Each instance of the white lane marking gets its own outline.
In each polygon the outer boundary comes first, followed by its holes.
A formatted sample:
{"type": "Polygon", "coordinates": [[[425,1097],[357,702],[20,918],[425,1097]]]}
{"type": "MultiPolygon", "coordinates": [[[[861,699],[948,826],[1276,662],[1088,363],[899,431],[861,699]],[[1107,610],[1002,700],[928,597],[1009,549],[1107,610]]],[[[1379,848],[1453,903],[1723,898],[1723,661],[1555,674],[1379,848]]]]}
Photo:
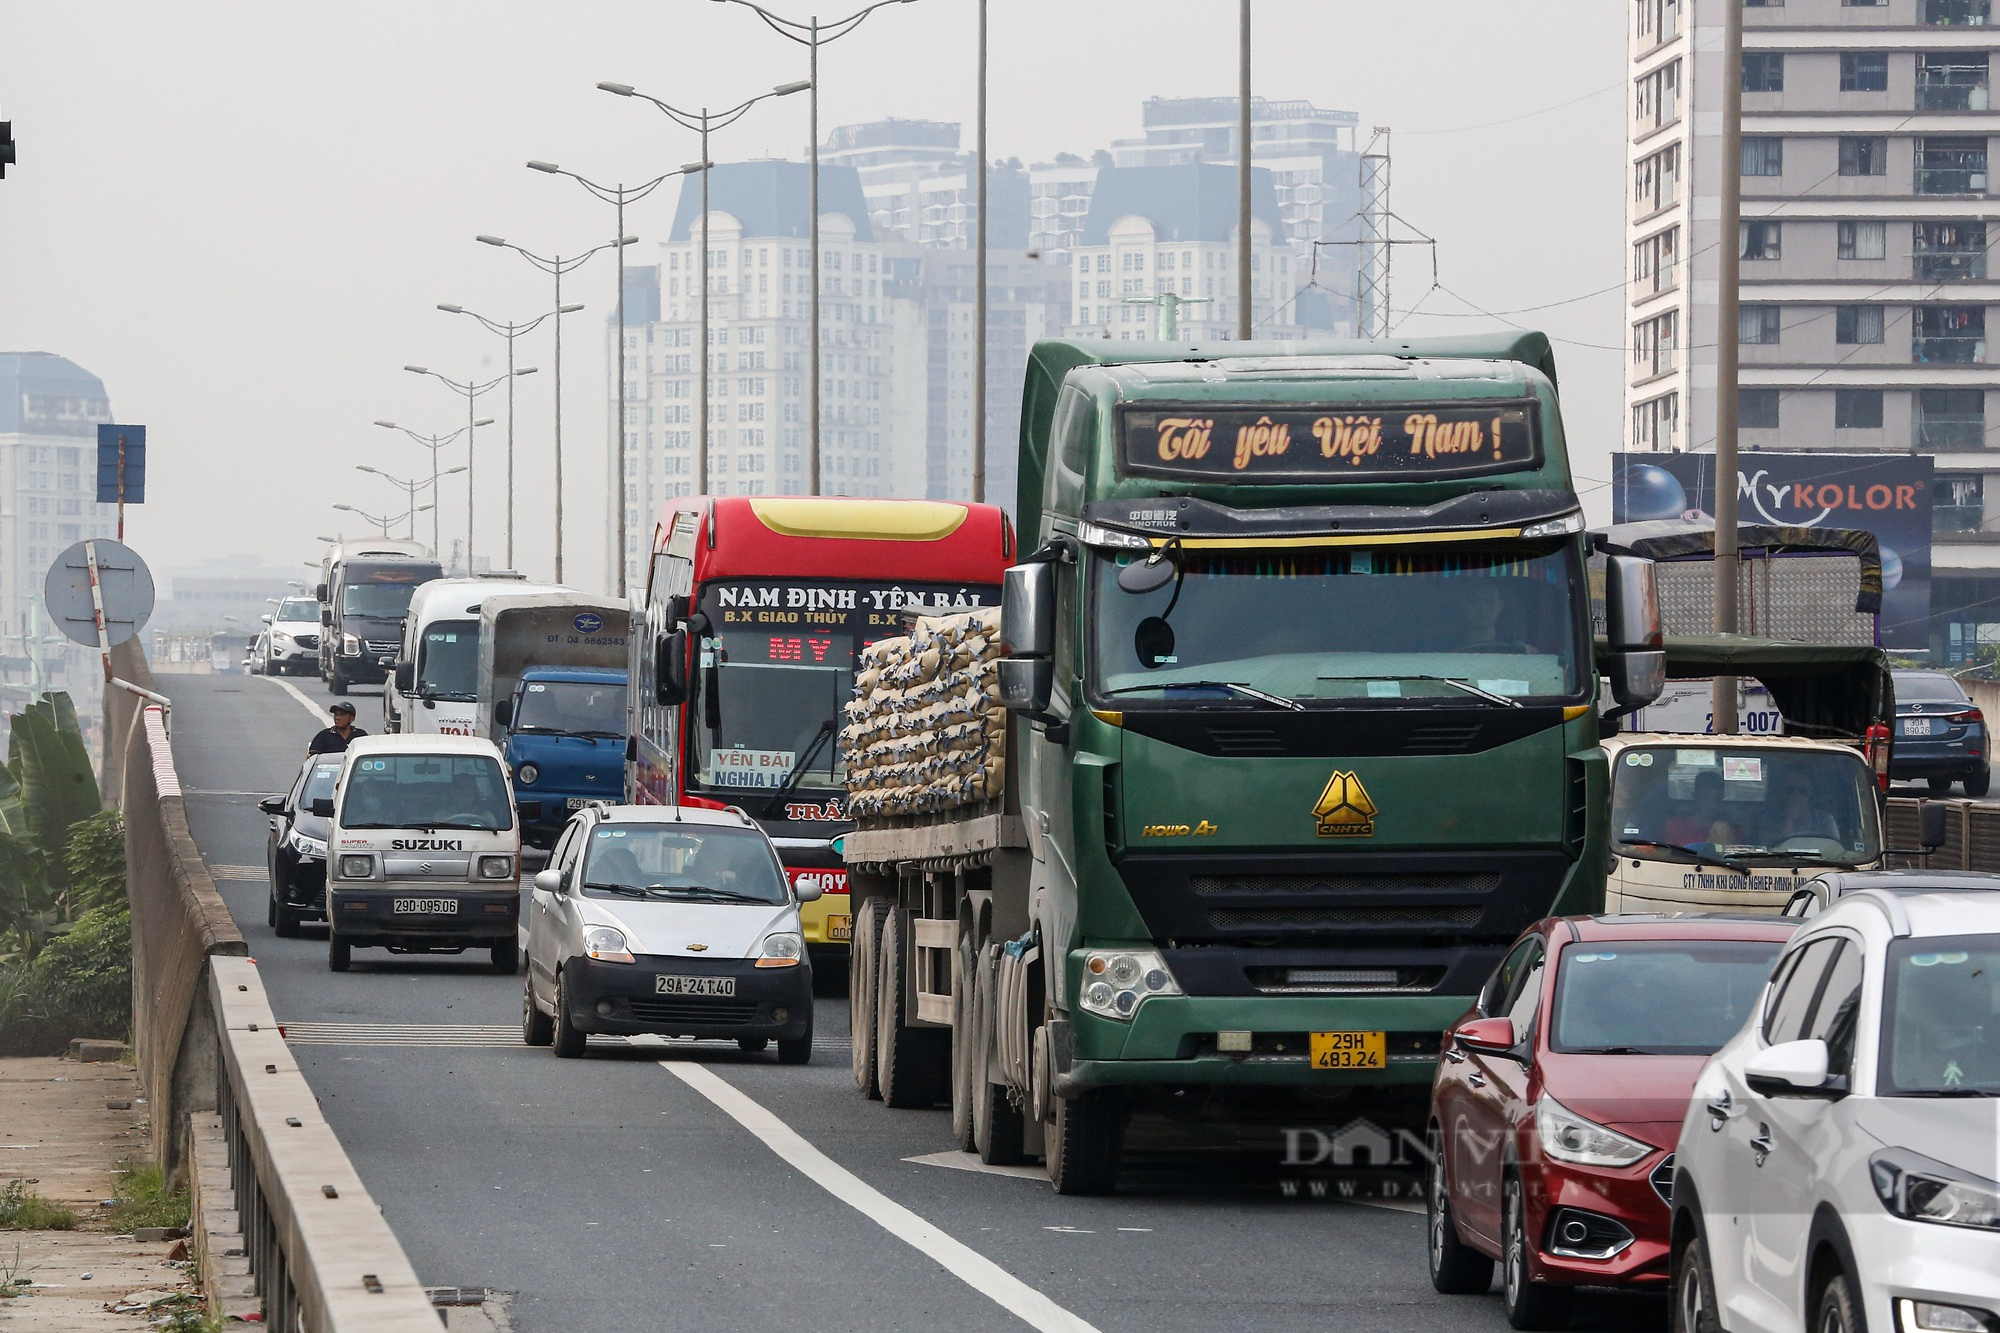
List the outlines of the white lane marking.
{"type": "Polygon", "coordinates": [[[818,1185],[1032,1327],[1045,1333],[1098,1333],[1093,1326],[907,1208],[891,1200],[828,1157],[770,1111],[700,1064],[675,1060],[659,1064],[760,1138],[774,1153],[818,1185]]]}
{"type": "Polygon", "coordinates": [[[327,707],[316,703],[288,680],[274,677],[263,677],[288,693],[302,705],[314,719],[326,725],[329,719],[327,707]]]}
{"type": "MultiPolygon", "coordinates": [[[[901,1160],[911,1163],[1047,1182],[1048,1176],[1043,1168],[1032,1166],[991,1165],[982,1161],[975,1152],[946,1151],[908,1157],[901,1160]]],[[[842,1041],[841,1046],[845,1047],[848,1043],[842,1041]]]]}

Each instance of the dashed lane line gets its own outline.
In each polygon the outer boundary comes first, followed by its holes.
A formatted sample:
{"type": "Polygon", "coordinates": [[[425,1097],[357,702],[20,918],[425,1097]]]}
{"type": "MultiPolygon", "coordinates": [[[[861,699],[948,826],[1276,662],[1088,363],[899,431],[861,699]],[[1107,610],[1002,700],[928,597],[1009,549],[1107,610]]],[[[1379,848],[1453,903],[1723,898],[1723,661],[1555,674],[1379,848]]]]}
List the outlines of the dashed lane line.
{"type": "Polygon", "coordinates": [[[904,1206],[886,1197],[815,1147],[773,1113],[701,1064],[678,1060],[662,1060],[659,1064],[750,1131],[789,1165],[900,1240],[927,1256],[954,1276],[1042,1333],[1097,1333],[1095,1327],[904,1206]]]}
{"type": "Polygon", "coordinates": [[[314,719],[324,725],[328,719],[327,707],[314,701],[288,680],[277,677],[263,677],[281,688],[299,702],[314,719]]]}

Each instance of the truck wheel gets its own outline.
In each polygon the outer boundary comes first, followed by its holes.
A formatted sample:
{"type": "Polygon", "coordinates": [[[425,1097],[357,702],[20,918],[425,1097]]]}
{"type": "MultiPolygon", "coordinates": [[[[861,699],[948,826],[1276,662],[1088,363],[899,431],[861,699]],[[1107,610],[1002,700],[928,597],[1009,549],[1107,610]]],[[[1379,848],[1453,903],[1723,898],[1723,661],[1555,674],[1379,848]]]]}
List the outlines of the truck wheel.
{"type": "Polygon", "coordinates": [[[553,1019],[553,1052],[558,1058],[574,1059],[583,1056],[587,1043],[587,1035],[570,1021],[570,1007],[566,980],[558,973],[553,1019]]]}
{"type": "Polygon", "coordinates": [[[888,904],[879,899],[871,898],[864,901],[853,915],[849,965],[849,997],[852,1070],[856,1086],[869,1100],[880,1100],[881,1094],[876,1078],[875,1022],[876,970],[879,957],[879,931],[888,904]]]}
{"type": "Polygon", "coordinates": [[[1052,1184],[1058,1194],[1074,1196],[1110,1194],[1117,1184],[1122,1148],[1124,1108],[1117,1088],[1097,1088],[1072,1097],[1055,1098],[1055,1120],[1048,1134],[1047,1167],[1052,1184]]]}
{"type": "Polygon", "coordinates": [[[328,679],[329,692],[336,696],[345,696],[348,692],[348,682],[336,666],[330,673],[328,679]]]}
{"type": "Polygon", "coordinates": [[[348,972],[351,962],[351,947],[348,942],[340,939],[330,931],[329,935],[328,958],[329,970],[335,972],[348,972]]]}
{"type": "Polygon", "coordinates": [[[531,1046],[549,1046],[553,1039],[553,1021],[550,1016],[542,1014],[534,1000],[532,988],[532,974],[524,985],[522,1031],[524,1044],[531,1046]]]}
{"type": "Polygon", "coordinates": [[[1024,1126],[1022,1112],[1013,1104],[1005,1087],[988,1081],[987,1073],[993,1041],[993,970],[980,964],[971,979],[972,1009],[970,1028],[966,1039],[973,1048],[973,1095],[972,1110],[974,1149],[986,1165],[1023,1165],[1028,1160],[1024,1151],[1024,1126]]]}
{"type": "Polygon", "coordinates": [[[901,1109],[932,1107],[949,1095],[949,1031],[908,1026],[905,1005],[906,954],[903,941],[908,927],[903,911],[890,910],[883,921],[877,967],[876,1040],[876,1078],[885,1104],[901,1109]]]}
{"type": "Polygon", "coordinates": [[[501,975],[514,975],[519,969],[519,950],[517,941],[509,940],[491,946],[490,953],[491,965],[494,971],[501,975]]]}
{"type": "Polygon", "coordinates": [[[954,1142],[960,1151],[976,1151],[973,1129],[973,1101],[984,1080],[984,1066],[974,1064],[979,1049],[972,1024],[973,1006],[971,991],[977,968],[977,942],[973,929],[962,924],[952,960],[951,1121],[954,1142]]]}

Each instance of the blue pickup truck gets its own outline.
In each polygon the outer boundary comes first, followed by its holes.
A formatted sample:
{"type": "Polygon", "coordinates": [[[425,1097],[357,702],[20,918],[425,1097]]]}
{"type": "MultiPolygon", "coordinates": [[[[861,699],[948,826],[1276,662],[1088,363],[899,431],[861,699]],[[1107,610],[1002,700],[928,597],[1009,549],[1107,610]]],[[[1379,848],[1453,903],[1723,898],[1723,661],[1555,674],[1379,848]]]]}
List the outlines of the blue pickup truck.
{"type": "Polygon", "coordinates": [[[523,840],[533,845],[550,848],[572,812],[588,801],[622,801],[625,748],[627,672],[621,669],[561,667],[529,667],[523,671],[510,698],[496,706],[494,720],[500,730],[503,753],[513,775],[523,840]]]}

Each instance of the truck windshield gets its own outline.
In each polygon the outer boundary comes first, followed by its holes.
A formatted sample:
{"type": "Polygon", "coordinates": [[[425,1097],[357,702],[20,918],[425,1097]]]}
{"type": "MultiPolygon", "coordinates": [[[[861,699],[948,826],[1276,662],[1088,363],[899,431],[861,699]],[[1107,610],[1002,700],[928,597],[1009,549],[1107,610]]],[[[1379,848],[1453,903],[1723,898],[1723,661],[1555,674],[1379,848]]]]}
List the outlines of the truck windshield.
{"type": "Polygon", "coordinates": [[[1783,942],[1744,940],[1638,940],[1573,944],[1561,954],[1551,1033],[1553,1049],[1565,1052],[1709,1056],[1739,1031],[1754,1009],[1783,942]]]}
{"type": "Polygon", "coordinates": [[[521,704],[513,725],[514,731],[614,737],[624,737],[626,722],[626,690],[623,682],[531,681],[523,689],[521,704]]]}
{"type": "Polygon", "coordinates": [[[785,880],[770,841],[756,830],[695,824],[608,824],[600,824],[592,833],[582,873],[582,892],[585,897],[744,901],[778,905],[789,900],[785,880]]]}
{"type": "Polygon", "coordinates": [[[421,642],[416,680],[418,693],[424,697],[456,701],[468,701],[476,698],[480,626],[477,621],[437,621],[425,628],[421,642]]]}
{"type": "Polygon", "coordinates": [[[1691,744],[1634,746],[1621,751],[1613,765],[1612,834],[1621,854],[1641,859],[1687,860],[1702,853],[1780,863],[1854,865],[1873,861],[1880,855],[1880,833],[1870,771],[1859,755],[1843,750],[1691,744]]]}
{"type": "Polygon", "coordinates": [[[513,810],[498,762],[487,756],[418,754],[361,757],[352,764],[339,823],[344,828],[456,828],[499,832],[513,827],[513,810]]]}
{"type": "Polygon", "coordinates": [[[318,604],[313,598],[286,598],[280,604],[274,620],[280,623],[303,622],[318,623],[318,604]]]}
{"type": "Polygon", "coordinates": [[[1091,683],[1096,696],[1255,707],[1250,690],[1309,707],[1377,706],[1416,699],[1503,708],[1516,700],[1571,700],[1582,696],[1578,561],[1566,543],[1517,541],[1473,544],[1418,544],[1236,552],[1192,551],[1181,557],[1181,577],[1149,592],[1131,594],[1118,586],[1119,569],[1144,556],[1099,551],[1090,562],[1096,608],[1091,683]]]}
{"type": "Polygon", "coordinates": [[[400,619],[406,615],[416,585],[377,583],[348,583],[342,588],[341,609],[343,615],[380,619],[400,619]]]}

